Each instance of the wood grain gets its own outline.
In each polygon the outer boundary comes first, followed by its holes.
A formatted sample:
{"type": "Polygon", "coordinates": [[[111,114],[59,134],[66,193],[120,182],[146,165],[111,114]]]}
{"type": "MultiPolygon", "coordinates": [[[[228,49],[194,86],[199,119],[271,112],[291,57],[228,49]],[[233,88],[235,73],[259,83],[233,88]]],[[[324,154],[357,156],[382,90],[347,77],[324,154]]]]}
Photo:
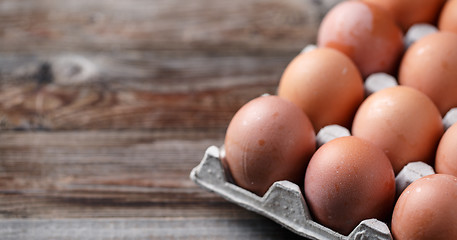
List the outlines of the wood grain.
{"type": "Polygon", "coordinates": [[[157,93],[141,90],[109,90],[102,87],[64,87],[51,85],[37,88],[35,84],[25,84],[19,87],[10,87],[0,90],[0,125],[2,129],[36,129],[59,130],[92,129],[148,129],[193,128],[215,128],[222,129],[226,127],[234,113],[246,102],[264,93],[274,93],[275,86],[267,84],[259,84],[249,86],[219,89],[199,91],[188,93],[179,92],[171,93],[157,93]]]}
{"type": "Polygon", "coordinates": [[[291,59],[306,45],[315,42],[316,32],[323,15],[340,0],[243,0],[223,1],[201,0],[186,1],[178,0],[68,0],[0,0],[0,239],[295,239],[295,235],[269,220],[228,202],[214,194],[202,190],[189,179],[189,172],[199,163],[208,145],[222,145],[226,128],[233,114],[246,102],[264,93],[274,93],[283,70],[291,59]]]}
{"type": "Polygon", "coordinates": [[[38,240],[61,239],[72,240],[77,239],[94,240],[117,239],[135,239],[139,240],[162,239],[193,239],[197,240],[202,239],[269,239],[273,240],[290,239],[303,239],[272,222],[266,219],[259,219],[259,218],[240,220],[227,219],[179,219],[171,221],[166,219],[136,218],[138,219],[71,219],[41,220],[36,219],[30,220],[6,220],[0,221],[0,234],[3,240],[32,239],[38,240]]]}
{"type": "Polygon", "coordinates": [[[64,2],[55,0],[24,1],[2,0],[0,6],[0,125],[0,129],[51,129],[55,130],[82,129],[122,129],[192,127],[201,128],[201,123],[210,119],[209,127],[221,128],[227,124],[233,114],[242,104],[263,93],[274,93],[281,74],[288,62],[307,44],[315,41],[316,30],[323,13],[337,1],[290,0],[286,1],[262,0],[219,2],[200,0],[183,3],[178,0],[92,1],[88,0],[64,2]]]}
{"type": "Polygon", "coordinates": [[[208,53],[215,51],[235,51],[241,53],[261,51],[268,49],[276,51],[294,51],[302,47],[305,42],[314,42],[316,31],[323,13],[331,6],[335,4],[337,0],[322,0],[318,1],[306,0],[242,0],[222,1],[200,0],[189,1],[173,0],[135,0],[127,1],[105,0],[96,1],[86,0],[75,1],[43,0],[38,1],[30,0],[2,0],[0,7],[0,25],[2,41],[0,51],[12,52],[34,52],[38,50],[48,52],[75,50],[102,51],[155,50],[159,51],[176,50],[196,50],[208,53]]]}
{"type": "MultiPolygon", "coordinates": [[[[207,146],[221,144],[221,138],[211,139],[208,132],[203,139],[198,140],[200,133],[187,132],[187,141],[184,133],[150,132],[65,132],[55,133],[5,132],[0,135],[0,196],[4,201],[0,207],[0,216],[11,217],[97,217],[119,216],[130,217],[136,216],[153,217],[171,216],[174,212],[175,216],[203,216],[208,208],[219,209],[218,213],[213,212],[208,214],[229,214],[234,208],[225,206],[224,201],[213,194],[205,193],[189,180],[190,170],[199,163],[207,146]],[[189,204],[194,205],[192,209],[187,208],[189,204]],[[19,201],[21,207],[16,209],[19,201]]],[[[213,134],[220,137],[219,133],[213,134]]]]}

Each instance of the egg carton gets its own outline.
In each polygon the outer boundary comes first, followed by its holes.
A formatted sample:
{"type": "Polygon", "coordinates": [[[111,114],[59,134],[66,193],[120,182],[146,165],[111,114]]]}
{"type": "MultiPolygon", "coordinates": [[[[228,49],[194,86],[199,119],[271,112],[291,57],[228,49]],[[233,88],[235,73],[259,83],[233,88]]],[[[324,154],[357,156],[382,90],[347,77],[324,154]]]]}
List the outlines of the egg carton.
{"type": "MultiPolygon", "coordinates": [[[[276,181],[262,197],[255,194],[234,184],[229,173],[225,170],[221,161],[225,153],[223,147],[212,146],[208,147],[200,164],[191,171],[190,178],[197,184],[203,188],[219,195],[227,200],[256,213],[264,216],[278,223],[287,229],[299,235],[309,239],[350,240],[393,240],[389,227],[386,223],[373,218],[361,221],[352,231],[349,235],[345,236],[313,220],[308,207],[299,186],[289,181],[276,181]]],[[[435,173],[432,167],[422,162],[413,162],[406,165],[395,178],[396,186],[396,198],[400,195],[406,187],[419,178],[435,173]]],[[[385,88],[397,86],[397,79],[385,73],[376,73],[369,76],[364,83],[365,95],[368,96],[375,92],[385,88]]],[[[349,130],[336,124],[322,128],[316,136],[316,146],[320,147],[327,142],[338,137],[350,136],[349,130]]],[[[411,27],[405,36],[404,42],[406,49],[420,38],[437,31],[436,27],[428,24],[416,24],[411,27]]],[[[457,108],[452,108],[443,119],[444,130],[448,128],[457,121],[457,108]]],[[[308,45],[301,52],[307,52],[316,49],[316,45],[308,45]]]]}
{"type": "MultiPolygon", "coordinates": [[[[261,197],[234,184],[229,178],[230,174],[226,172],[221,161],[225,153],[223,147],[210,146],[206,151],[202,161],[190,172],[190,178],[203,188],[219,195],[233,203],[271,219],[298,235],[311,239],[359,240],[369,239],[382,240],[391,240],[392,236],[388,226],[383,222],[376,219],[368,219],[359,223],[348,236],[343,235],[312,220],[311,215],[299,186],[289,181],[279,181],[274,183],[265,194],[261,197]]],[[[422,162],[413,162],[406,165],[398,174],[395,179],[396,183],[396,196],[398,197],[404,189],[414,181],[422,177],[435,173],[432,167],[422,162]]],[[[365,92],[367,96],[382,89],[397,86],[396,78],[384,73],[376,73],[368,77],[365,81],[365,92]]],[[[322,128],[316,136],[316,146],[319,147],[327,142],[339,137],[350,136],[349,130],[336,124],[322,128]]],[[[452,108],[443,119],[444,129],[448,128],[457,121],[457,108],[452,108]]]]}
{"type": "MultiPolygon", "coordinates": [[[[215,146],[210,146],[206,151],[201,163],[191,171],[190,178],[203,188],[219,195],[227,200],[256,213],[264,216],[280,224],[291,231],[301,236],[311,239],[360,240],[364,239],[387,240],[391,240],[392,238],[389,228],[385,223],[376,219],[368,219],[361,222],[347,237],[314,221],[311,216],[310,212],[299,186],[289,181],[278,181],[273,184],[265,194],[261,197],[247,190],[242,188],[227,180],[227,174],[221,162],[221,156],[223,153],[223,148],[219,148],[215,146]]],[[[396,177],[396,185],[400,192],[416,179],[434,173],[433,169],[425,163],[419,162],[409,163],[396,177]]]]}

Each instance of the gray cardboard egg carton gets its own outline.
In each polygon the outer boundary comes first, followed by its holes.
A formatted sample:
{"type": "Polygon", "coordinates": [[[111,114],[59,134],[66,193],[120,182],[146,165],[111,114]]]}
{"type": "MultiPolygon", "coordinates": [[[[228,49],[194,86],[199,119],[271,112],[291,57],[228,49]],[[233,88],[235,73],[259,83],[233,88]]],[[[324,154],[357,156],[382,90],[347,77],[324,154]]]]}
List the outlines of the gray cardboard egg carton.
{"type": "MultiPolygon", "coordinates": [[[[216,193],[229,201],[273,220],[293,232],[301,236],[311,239],[335,239],[360,240],[364,239],[385,240],[391,240],[392,238],[389,228],[385,223],[376,219],[369,219],[362,221],[347,237],[326,227],[314,221],[311,216],[305,200],[299,187],[294,183],[287,181],[279,181],[274,183],[262,197],[240,187],[227,180],[227,174],[221,162],[221,157],[223,154],[223,148],[219,148],[215,146],[210,146],[206,151],[201,163],[191,171],[190,178],[196,183],[205,189],[216,193]]],[[[425,163],[419,162],[415,162],[407,165],[403,169],[396,177],[397,195],[411,183],[418,178],[435,173],[433,169],[425,163]]],[[[332,139],[339,136],[335,135],[332,131],[336,129],[338,133],[347,131],[342,127],[335,125],[331,125],[320,131],[318,135],[325,135],[325,139],[332,139]]],[[[325,140],[319,138],[318,142],[325,140]]]]}
{"type": "MultiPolygon", "coordinates": [[[[376,219],[369,219],[361,221],[348,236],[343,235],[314,221],[311,215],[301,191],[297,185],[288,181],[279,181],[274,183],[265,194],[261,197],[236,185],[227,179],[227,175],[221,161],[224,151],[223,147],[210,146],[206,151],[202,160],[190,173],[190,178],[203,188],[219,195],[229,201],[273,220],[293,232],[306,238],[319,240],[323,239],[348,240],[392,240],[391,232],[385,223],[376,219]]],[[[432,167],[422,162],[414,162],[406,165],[395,178],[397,198],[405,188],[414,181],[422,177],[435,173],[432,167]]],[[[384,88],[396,86],[397,82],[395,78],[384,73],[377,73],[368,77],[365,82],[365,92],[367,96],[384,88]]],[[[335,138],[350,135],[349,129],[336,125],[329,125],[320,130],[316,137],[317,148],[335,138]]],[[[407,47],[420,38],[436,30],[432,25],[418,24],[410,29],[404,40],[407,47]]],[[[448,128],[457,121],[457,107],[449,111],[443,119],[444,129],[448,128]]],[[[316,46],[308,45],[302,52],[312,51],[316,46]]]]}
{"type": "MultiPolygon", "coordinates": [[[[369,219],[362,221],[347,237],[326,227],[314,221],[311,216],[305,200],[299,187],[294,183],[287,181],[279,181],[274,183],[262,198],[253,193],[240,187],[229,181],[227,177],[229,174],[225,172],[221,159],[224,154],[224,149],[214,146],[210,146],[206,151],[201,163],[191,171],[190,178],[196,183],[205,189],[213,192],[236,204],[273,220],[293,232],[301,236],[311,239],[324,239],[361,240],[366,239],[383,240],[392,239],[390,231],[387,225],[383,222],[376,219],[369,219]]],[[[396,177],[397,198],[405,188],[414,181],[420,178],[435,173],[432,167],[422,162],[413,162],[405,166],[396,177]]],[[[350,132],[346,128],[336,125],[331,125],[323,128],[316,136],[316,144],[318,148],[325,143],[335,138],[345,136],[349,136],[350,132]]],[[[376,74],[369,77],[365,83],[365,88],[368,95],[373,92],[388,87],[395,86],[392,82],[392,77],[384,74],[376,74]]],[[[443,119],[444,129],[448,128],[457,121],[457,107],[449,111],[443,119]]]]}

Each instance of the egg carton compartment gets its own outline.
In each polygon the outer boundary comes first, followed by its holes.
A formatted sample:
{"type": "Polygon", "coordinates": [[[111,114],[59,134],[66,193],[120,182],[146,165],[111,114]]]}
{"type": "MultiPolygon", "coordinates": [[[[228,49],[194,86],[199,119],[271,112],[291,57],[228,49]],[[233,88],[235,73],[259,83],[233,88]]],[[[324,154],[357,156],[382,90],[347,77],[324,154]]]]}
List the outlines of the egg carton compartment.
{"type": "Polygon", "coordinates": [[[420,39],[429,34],[430,34],[438,32],[438,28],[433,25],[426,23],[419,23],[412,25],[408,30],[403,40],[405,48],[409,48],[414,42],[420,39]]]}
{"type": "MultiPolygon", "coordinates": [[[[206,151],[201,163],[191,171],[190,178],[197,184],[203,188],[219,195],[227,200],[247,209],[269,218],[295,233],[301,236],[311,239],[340,239],[355,240],[366,239],[389,240],[393,238],[387,225],[383,222],[376,219],[368,219],[363,221],[347,236],[345,236],[314,221],[313,221],[305,200],[299,187],[294,183],[287,181],[279,181],[274,183],[265,194],[261,197],[232,183],[227,180],[226,173],[221,162],[221,149],[215,146],[210,146],[206,151]]],[[[396,177],[396,185],[402,190],[407,187],[410,183],[419,178],[434,173],[433,169],[425,163],[417,162],[408,164],[396,177]]]]}

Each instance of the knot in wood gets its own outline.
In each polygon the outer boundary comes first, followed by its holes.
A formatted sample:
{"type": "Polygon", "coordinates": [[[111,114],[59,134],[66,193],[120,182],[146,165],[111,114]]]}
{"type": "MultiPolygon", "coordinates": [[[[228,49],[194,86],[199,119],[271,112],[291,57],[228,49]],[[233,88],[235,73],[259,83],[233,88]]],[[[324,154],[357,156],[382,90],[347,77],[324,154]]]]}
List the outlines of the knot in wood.
{"type": "Polygon", "coordinates": [[[98,67],[94,62],[87,58],[82,56],[76,55],[68,55],[66,56],[60,56],[56,58],[52,61],[52,69],[55,83],[68,85],[84,83],[95,79],[99,72],[98,67]]]}

